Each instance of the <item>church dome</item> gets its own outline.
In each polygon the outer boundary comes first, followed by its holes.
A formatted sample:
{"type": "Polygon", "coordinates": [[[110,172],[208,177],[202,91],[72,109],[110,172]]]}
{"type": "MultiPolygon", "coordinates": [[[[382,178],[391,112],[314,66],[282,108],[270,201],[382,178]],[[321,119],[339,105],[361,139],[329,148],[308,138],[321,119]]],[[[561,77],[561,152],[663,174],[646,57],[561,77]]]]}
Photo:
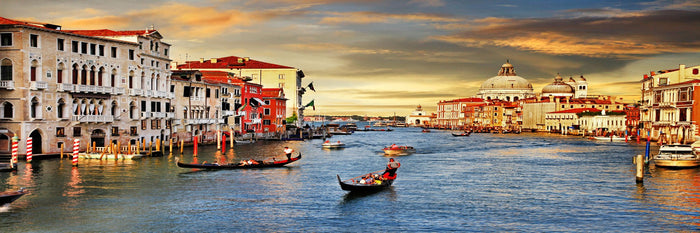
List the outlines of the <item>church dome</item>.
{"type": "Polygon", "coordinates": [[[499,71],[498,75],[488,79],[482,83],[481,88],[482,90],[491,89],[509,90],[510,89],[518,90],[523,89],[532,89],[532,86],[529,81],[521,77],[516,75],[513,65],[508,62],[502,65],[499,71]]]}
{"type": "Polygon", "coordinates": [[[561,76],[557,75],[554,82],[546,86],[542,89],[542,93],[545,94],[571,94],[575,93],[575,91],[573,87],[563,82],[561,76]]]}

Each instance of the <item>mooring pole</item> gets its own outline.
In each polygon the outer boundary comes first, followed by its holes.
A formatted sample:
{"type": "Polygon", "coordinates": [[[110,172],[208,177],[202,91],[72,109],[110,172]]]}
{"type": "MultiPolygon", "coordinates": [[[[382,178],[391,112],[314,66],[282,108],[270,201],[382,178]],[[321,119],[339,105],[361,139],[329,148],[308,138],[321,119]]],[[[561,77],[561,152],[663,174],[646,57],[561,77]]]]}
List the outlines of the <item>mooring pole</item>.
{"type": "Polygon", "coordinates": [[[634,164],[636,164],[636,183],[643,183],[644,164],[643,156],[641,155],[637,155],[634,160],[634,164]]]}

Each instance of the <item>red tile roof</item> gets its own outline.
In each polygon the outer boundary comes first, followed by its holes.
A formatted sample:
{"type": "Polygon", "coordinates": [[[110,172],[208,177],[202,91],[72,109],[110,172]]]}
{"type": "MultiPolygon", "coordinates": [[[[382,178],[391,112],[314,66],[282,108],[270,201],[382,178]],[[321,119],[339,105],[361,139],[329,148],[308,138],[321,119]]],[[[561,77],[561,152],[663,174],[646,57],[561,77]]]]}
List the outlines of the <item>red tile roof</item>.
{"type": "Polygon", "coordinates": [[[228,81],[231,79],[228,72],[220,71],[200,71],[202,74],[202,79],[206,82],[214,84],[229,83],[233,83],[231,82],[228,81]]]}
{"type": "Polygon", "coordinates": [[[283,90],[282,88],[264,88],[263,87],[262,92],[263,97],[281,97],[283,90]]]}
{"type": "Polygon", "coordinates": [[[87,36],[104,37],[125,36],[130,36],[147,35],[152,33],[156,31],[157,30],[137,30],[119,31],[115,31],[107,29],[101,29],[97,30],[62,30],[65,32],[77,34],[87,36]]]}
{"type": "Polygon", "coordinates": [[[472,97],[473,98],[465,98],[450,100],[442,101],[439,103],[443,103],[460,102],[484,102],[486,101],[480,98],[476,98],[472,97]]]}
{"type": "Polygon", "coordinates": [[[549,112],[552,113],[573,113],[590,112],[600,112],[601,110],[594,108],[573,108],[575,109],[570,109],[553,112],[549,112]]]}
{"type": "Polygon", "coordinates": [[[0,18],[0,25],[21,25],[39,28],[45,29],[56,30],[54,29],[61,26],[45,23],[36,22],[24,21],[14,20],[1,17],[0,18]]]}
{"type": "Polygon", "coordinates": [[[188,61],[184,64],[178,64],[176,69],[231,69],[235,68],[248,69],[293,69],[293,67],[286,66],[249,59],[241,57],[233,56],[229,56],[227,57],[215,58],[216,62],[214,64],[211,60],[199,61],[188,61]],[[239,64],[239,60],[242,61],[239,64]]]}

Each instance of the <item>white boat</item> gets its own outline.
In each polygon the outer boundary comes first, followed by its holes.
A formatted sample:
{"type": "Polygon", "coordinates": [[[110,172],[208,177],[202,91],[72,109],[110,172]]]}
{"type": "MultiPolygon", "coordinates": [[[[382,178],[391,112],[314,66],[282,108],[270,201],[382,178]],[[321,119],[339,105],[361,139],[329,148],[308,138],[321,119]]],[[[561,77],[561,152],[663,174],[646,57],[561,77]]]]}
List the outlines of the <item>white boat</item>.
{"type": "Polygon", "coordinates": [[[674,144],[672,145],[662,145],[659,150],[659,154],[652,157],[652,159],[657,167],[680,168],[688,168],[700,166],[700,158],[692,146],[688,145],[674,144]]]}
{"type": "Polygon", "coordinates": [[[345,146],[345,144],[339,141],[335,142],[331,142],[327,140],[322,145],[323,148],[330,149],[344,148],[345,146]]]}
{"type": "Polygon", "coordinates": [[[594,137],[590,137],[590,139],[598,140],[603,141],[625,141],[625,138],[623,137],[615,136],[609,137],[611,136],[596,136],[594,137]]]}

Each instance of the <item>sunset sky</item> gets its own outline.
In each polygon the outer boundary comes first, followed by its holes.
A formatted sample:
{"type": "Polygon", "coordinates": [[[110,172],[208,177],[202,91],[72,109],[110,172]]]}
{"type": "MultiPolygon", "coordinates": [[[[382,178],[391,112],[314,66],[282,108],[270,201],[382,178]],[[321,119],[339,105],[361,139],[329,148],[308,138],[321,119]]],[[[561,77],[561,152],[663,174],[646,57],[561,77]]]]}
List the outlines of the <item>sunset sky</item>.
{"type": "Polygon", "coordinates": [[[124,30],[147,29],[151,24],[165,37],[164,41],[173,45],[170,59],[177,61],[206,59],[233,55],[298,68],[306,74],[303,85],[313,82],[317,92],[307,92],[303,102],[315,100],[316,109],[305,114],[389,116],[409,114],[419,103],[429,112],[434,112],[438,101],[474,96],[483,81],[496,75],[501,65],[509,59],[518,75],[529,80],[537,93],[559,73],[563,78],[583,76],[589,81],[589,94],[621,96],[626,103],[640,99],[640,79],[650,71],[678,68],[679,63],[689,66],[700,65],[700,0],[674,1],[572,1],[550,0],[531,1],[449,0],[309,0],[183,0],[177,1],[141,0],[101,1],[1,0],[0,17],[57,24],[66,29],[101,29],[124,30]]]}

